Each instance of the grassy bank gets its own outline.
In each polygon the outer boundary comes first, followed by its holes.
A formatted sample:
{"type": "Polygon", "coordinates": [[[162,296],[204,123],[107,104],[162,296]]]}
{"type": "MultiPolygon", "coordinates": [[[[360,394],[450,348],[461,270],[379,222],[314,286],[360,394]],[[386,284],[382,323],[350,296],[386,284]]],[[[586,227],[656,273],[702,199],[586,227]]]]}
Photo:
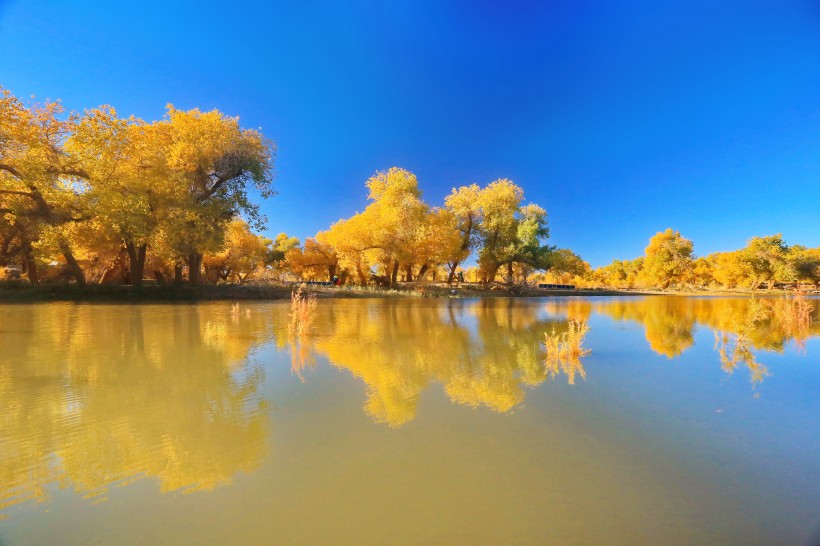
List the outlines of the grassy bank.
{"type": "Polygon", "coordinates": [[[260,299],[285,299],[290,297],[290,289],[281,287],[203,286],[145,286],[141,287],[88,285],[84,287],[72,285],[33,285],[18,283],[1,283],[0,288],[0,302],[76,301],[137,302],[157,302],[260,299]]]}
{"type": "MultiPolygon", "coordinates": [[[[89,285],[82,287],[71,285],[32,285],[22,282],[2,282],[0,286],[0,302],[76,301],[113,302],[153,302],[243,300],[267,300],[290,299],[292,288],[288,286],[268,285],[253,285],[151,286],[133,287],[129,286],[89,285]]],[[[371,287],[310,287],[305,291],[320,298],[419,297],[455,298],[464,297],[516,297],[571,296],[641,295],[645,292],[608,290],[549,290],[529,288],[511,290],[500,287],[491,289],[468,285],[457,287],[429,286],[403,287],[396,289],[386,289],[371,287]]]]}

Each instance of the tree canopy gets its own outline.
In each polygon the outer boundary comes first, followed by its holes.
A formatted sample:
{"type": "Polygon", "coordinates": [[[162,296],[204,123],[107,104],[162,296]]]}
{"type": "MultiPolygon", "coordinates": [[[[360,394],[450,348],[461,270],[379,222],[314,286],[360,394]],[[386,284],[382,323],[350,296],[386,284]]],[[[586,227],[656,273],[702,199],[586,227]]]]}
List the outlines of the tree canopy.
{"type": "Polygon", "coordinates": [[[282,232],[273,239],[258,234],[267,222],[253,196],[264,199],[276,194],[273,187],[275,147],[261,132],[241,127],[238,119],[218,111],[180,110],[169,104],[162,119],[150,122],[120,115],[110,104],[68,113],[58,100],[27,104],[0,87],[0,267],[18,268],[34,284],[42,278],[79,284],[117,282],[139,285],[151,274],[158,282],[227,282],[244,283],[250,279],[281,280],[319,280],[395,287],[400,282],[443,281],[470,280],[483,283],[553,282],[591,287],[676,289],[680,288],[769,289],[788,283],[820,283],[820,249],[787,244],[781,234],[751,237],[744,248],[696,257],[693,243],[671,227],[650,237],[643,256],[614,262],[594,270],[572,249],[551,247],[547,210],[526,200],[523,187],[504,177],[482,185],[471,183],[453,189],[440,206],[426,202],[417,175],[399,166],[376,172],[364,183],[368,202],[362,211],[341,219],[304,241],[282,232]]]}
{"type": "Polygon", "coordinates": [[[0,90],[0,230],[4,263],[23,262],[31,282],[38,282],[38,264],[63,262],[65,274],[82,286],[90,277],[105,283],[116,269],[130,284],[141,284],[148,259],[158,277],[167,277],[174,268],[178,278],[185,263],[190,283],[199,282],[204,252],[221,253],[231,222],[241,216],[256,228],[262,227],[265,219],[247,193],[252,187],[264,197],[272,195],[274,146],[257,131],[240,128],[239,120],[216,111],[180,111],[169,105],[164,119],[149,123],[133,117],[120,118],[114,108],[105,105],[78,113],[66,113],[58,101],[26,105],[6,90],[0,90]]]}

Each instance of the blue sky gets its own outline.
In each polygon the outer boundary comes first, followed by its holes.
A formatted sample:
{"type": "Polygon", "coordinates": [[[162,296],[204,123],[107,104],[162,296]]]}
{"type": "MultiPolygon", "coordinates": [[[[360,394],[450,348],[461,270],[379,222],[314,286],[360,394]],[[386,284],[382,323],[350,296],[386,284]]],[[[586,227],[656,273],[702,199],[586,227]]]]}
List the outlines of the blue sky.
{"type": "Polygon", "coordinates": [[[21,97],[60,98],[70,110],[111,103],[120,113],[160,119],[168,102],[180,108],[215,108],[240,117],[244,127],[259,127],[277,143],[277,195],[263,204],[271,235],[283,231],[303,239],[366,206],[365,180],[375,171],[399,165],[416,173],[428,202],[439,205],[452,187],[506,177],[524,187],[527,200],[541,204],[549,213],[553,244],[574,249],[595,266],[641,255],[651,234],[672,226],[694,241],[697,255],[741,247],[750,236],[782,232],[787,242],[820,246],[820,4],[811,1],[527,2],[175,2],[59,2],[0,0],[0,84],[21,97]]]}

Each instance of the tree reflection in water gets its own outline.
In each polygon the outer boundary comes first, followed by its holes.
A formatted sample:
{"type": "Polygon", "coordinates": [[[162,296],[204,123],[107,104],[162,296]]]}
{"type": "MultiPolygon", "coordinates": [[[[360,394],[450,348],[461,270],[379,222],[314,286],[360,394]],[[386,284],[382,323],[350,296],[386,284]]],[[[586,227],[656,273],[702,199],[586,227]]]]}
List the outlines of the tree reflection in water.
{"type": "MultiPolygon", "coordinates": [[[[0,316],[0,396],[5,406],[0,415],[0,508],[28,501],[47,501],[55,483],[95,500],[105,499],[109,487],[146,477],[156,479],[162,491],[212,489],[256,468],[264,457],[270,426],[267,404],[258,391],[264,372],[259,364],[247,361],[250,349],[271,339],[282,349],[289,347],[287,306],[274,304],[272,311],[258,312],[227,304],[148,306],[121,306],[56,304],[6,306],[0,316]]],[[[797,319],[791,298],[634,298],[541,300],[500,298],[483,300],[351,300],[320,303],[311,331],[291,349],[294,370],[300,375],[320,355],[337,367],[348,371],[366,384],[365,410],[375,421],[397,427],[415,418],[420,393],[438,384],[453,403],[505,413],[523,402],[527,389],[541,385],[550,375],[566,374],[568,383],[586,374],[579,357],[569,365],[556,367],[545,358],[544,332],[567,333],[569,321],[587,322],[595,314],[641,323],[651,350],[673,359],[693,345],[696,325],[715,331],[717,353],[726,372],[746,367],[757,384],[768,372],[756,358],[759,351],[783,352],[789,342],[801,343],[820,332],[816,307],[809,321],[797,319]]]]}
{"type": "MultiPolygon", "coordinates": [[[[301,377],[303,369],[315,362],[315,354],[325,358],[333,365],[348,371],[366,383],[365,410],[375,421],[397,427],[415,418],[419,395],[434,384],[440,384],[452,402],[473,407],[483,406],[504,413],[523,402],[526,388],[540,385],[547,377],[563,374],[571,385],[577,376],[587,377],[580,357],[563,362],[546,358],[543,340],[545,331],[561,336],[572,322],[586,322],[593,313],[642,324],[651,351],[671,359],[677,357],[694,344],[694,330],[698,324],[716,332],[716,347],[723,369],[730,373],[742,365],[749,370],[753,383],[759,383],[769,372],[755,357],[755,350],[782,351],[789,341],[799,342],[820,332],[819,324],[795,321],[791,315],[792,299],[648,297],[644,298],[598,299],[573,298],[550,300],[503,299],[431,301],[383,300],[337,302],[319,308],[314,335],[293,349],[294,372],[301,377]]],[[[284,343],[284,332],[277,333],[277,343],[284,343]]]]}
{"type": "Polygon", "coordinates": [[[267,405],[257,391],[264,374],[259,364],[243,365],[250,349],[270,335],[271,315],[232,312],[227,305],[191,306],[118,306],[57,304],[7,307],[0,317],[3,345],[0,355],[0,396],[5,406],[0,415],[0,508],[28,501],[49,501],[49,483],[71,488],[89,499],[104,500],[110,486],[149,477],[157,479],[162,491],[211,489],[230,482],[237,471],[251,472],[264,457],[269,424],[267,405]]]}
{"type": "MultiPolygon", "coordinates": [[[[308,338],[311,350],[327,359],[333,365],[347,370],[366,383],[365,410],[375,421],[397,426],[414,419],[420,393],[434,384],[440,384],[452,402],[473,407],[483,406],[499,412],[506,412],[522,402],[526,388],[540,385],[548,375],[543,344],[544,332],[554,328],[557,332],[566,332],[567,322],[550,317],[541,303],[522,304],[522,300],[497,298],[474,302],[451,300],[445,303],[398,301],[341,302],[320,308],[316,322],[316,335],[308,338]]],[[[294,359],[297,366],[294,372],[300,375],[308,357],[301,351],[294,359]]]]}
{"type": "Polygon", "coordinates": [[[628,300],[604,301],[595,306],[595,311],[619,320],[631,320],[644,325],[646,339],[654,352],[672,358],[680,354],[694,343],[693,330],[699,324],[712,330],[715,337],[715,347],[723,369],[731,375],[741,364],[747,368],[753,385],[760,383],[768,374],[767,367],[758,361],[756,351],[764,350],[782,353],[789,341],[801,348],[809,337],[820,333],[820,324],[817,320],[817,309],[803,298],[718,298],[650,297],[638,301],[628,300]]]}

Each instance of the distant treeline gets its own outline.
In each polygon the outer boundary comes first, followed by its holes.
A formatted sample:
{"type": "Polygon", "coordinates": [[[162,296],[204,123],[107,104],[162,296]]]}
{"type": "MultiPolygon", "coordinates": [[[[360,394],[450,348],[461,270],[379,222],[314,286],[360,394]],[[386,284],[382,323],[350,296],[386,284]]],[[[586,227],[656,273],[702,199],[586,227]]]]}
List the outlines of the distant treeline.
{"type": "Polygon", "coordinates": [[[820,284],[820,247],[808,248],[798,245],[788,246],[780,234],[751,238],[744,248],[728,252],[716,252],[704,257],[695,257],[692,241],[683,238],[679,232],[668,229],[651,237],[643,256],[634,260],[614,261],[607,266],[595,270],[587,277],[589,282],[595,285],[623,288],[671,287],[712,288],[746,288],[753,290],[763,287],[771,289],[778,285],[820,284]]]}
{"type": "Polygon", "coordinates": [[[820,247],[808,248],[798,245],[788,246],[780,234],[761,237],[752,237],[742,249],[726,252],[718,252],[702,257],[695,257],[692,242],[671,229],[658,233],[651,238],[643,256],[633,260],[615,261],[604,267],[581,274],[580,282],[587,285],[621,288],[685,288],[708,289],[721,288],[725,289],[742,288],[754,290],[765,286],[768,290],[780,285],[820,284],[820,247]]]}
{"type": "Polygon", "coordinates": [[[505,178],[481,187],[475,184],[454,188],[439,207],[424,202],[415,174],[396,167],[375,174],[366,182],[369,202],[364,210],[303,241],[282,233],[273,240],[255,234],[265,223],[247,190],[255,187],[265,199],[272,194],[274,146],[258,132],[240,128],[238,120],[218,112],[180,111],[169,105],[164,119],[149,123],[133,117],[121,118],[110,105],[66,114],[59,102],[26,104],[0,88],[0,278],[27,278],[30,282],[119,283],[139,285],[148,277],[160,283],[244,282],[250,277],[261,281],[334,280],[340,284],[395,286],[399,283],[420,281],[502,283],[542,282],[620,288],[770,288],[779,283],[820,283],[820,248],[788,247],[780,235],[752,238],[744,249],[695,258],[692,242],[670,229],[652,236],[643,257],[594,270],[573,251],[550,246],[546,210],[525,200],[523,189],[505,178]]]}

